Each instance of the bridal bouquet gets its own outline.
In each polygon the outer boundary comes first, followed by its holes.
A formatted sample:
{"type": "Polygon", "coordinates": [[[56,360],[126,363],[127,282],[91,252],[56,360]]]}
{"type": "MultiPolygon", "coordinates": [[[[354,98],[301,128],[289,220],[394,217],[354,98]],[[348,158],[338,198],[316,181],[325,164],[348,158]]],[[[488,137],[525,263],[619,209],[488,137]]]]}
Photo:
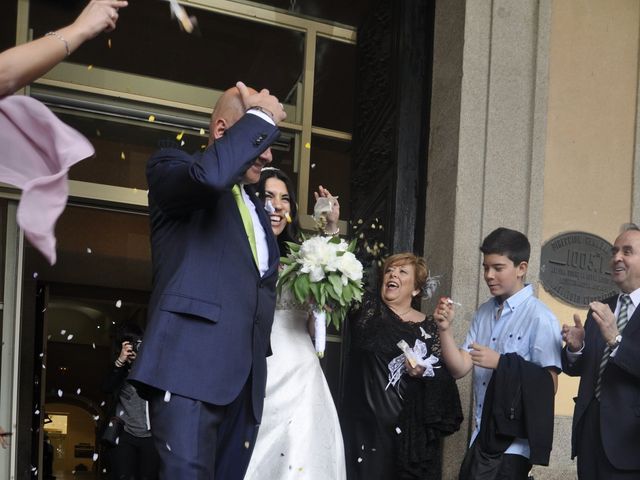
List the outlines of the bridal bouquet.
{"type": "Polygon", "coordinates": [[[355,241],[348,244],[338,237],[328,236],[315,236],[304,240],[301,244],[287,243],[290,250],[289,256],[280,258],[284,268],[279,277],[277,286],[279,293],[284,286],[290,288],[299,302],[312,304],[315,321],[315,347],[319,357],[323,358],[326,341],[326,326],[332,324],[338,330],[352,303],[361,301],[363,290],[362,284],[363,266],[354,255],[355,241]]]}

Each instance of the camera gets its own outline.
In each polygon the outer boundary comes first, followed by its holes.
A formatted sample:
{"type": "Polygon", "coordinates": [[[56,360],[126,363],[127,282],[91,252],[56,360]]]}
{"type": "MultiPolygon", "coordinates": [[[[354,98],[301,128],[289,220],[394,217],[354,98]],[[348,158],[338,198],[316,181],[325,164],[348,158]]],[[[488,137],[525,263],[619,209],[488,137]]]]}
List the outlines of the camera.
{"type": "Polygon", "coordinates": [[[137,354],[142,343],[142,339],[138,339],[132,342],[132,350],[137,354]]]}

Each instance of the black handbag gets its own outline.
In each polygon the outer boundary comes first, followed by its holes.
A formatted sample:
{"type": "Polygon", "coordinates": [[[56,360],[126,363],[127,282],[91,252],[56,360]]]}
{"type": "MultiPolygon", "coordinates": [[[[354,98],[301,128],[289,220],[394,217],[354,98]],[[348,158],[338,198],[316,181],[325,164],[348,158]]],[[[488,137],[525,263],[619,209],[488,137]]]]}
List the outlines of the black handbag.
{"type": "Polygon", "coordinates": [[[101,440],[104,443],[110,446],[115,446],[118,444],[118,440],[123,430],[124,426],[124,421],[120,417],[114,416],[109,421],[102,435],[101,440]]]}

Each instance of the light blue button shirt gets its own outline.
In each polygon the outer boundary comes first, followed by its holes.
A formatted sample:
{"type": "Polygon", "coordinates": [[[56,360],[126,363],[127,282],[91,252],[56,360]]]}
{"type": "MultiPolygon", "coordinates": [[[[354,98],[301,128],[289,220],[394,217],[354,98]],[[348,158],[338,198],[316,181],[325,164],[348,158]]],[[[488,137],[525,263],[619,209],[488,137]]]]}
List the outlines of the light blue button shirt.
{"type": "MultiPolygon", "coordinates": [[[[555,367],[561,370],[561,353],[562,345],[560,327],[557,319],[550,309],[534,296],[532,285],[528,284],[505,301],[500,318],[496,319],[499,304],[496,299],[492,298],[480,306],[474,315],[469,332],[461,348],[470,352],[469,346],[474,342],[489,347],[501,354],[514,352],[526,360],[543,367],[555,367]]],[[[475,401],[474,409],[475,427],[471,439],[471,444],[479,432],[484,398],[493,370],[474,366],[473,385],[475,401]]],[[[530,452],[528,440],[517,438],[504,453],[521,455],[530,458],[530,452]]]]}

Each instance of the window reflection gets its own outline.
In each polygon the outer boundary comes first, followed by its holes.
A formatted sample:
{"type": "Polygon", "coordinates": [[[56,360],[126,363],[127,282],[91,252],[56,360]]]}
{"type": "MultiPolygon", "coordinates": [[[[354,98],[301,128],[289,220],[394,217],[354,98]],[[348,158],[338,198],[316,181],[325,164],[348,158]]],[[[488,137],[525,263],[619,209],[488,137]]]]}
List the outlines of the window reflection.
{"type": "Polygon", "coordinates": [[[340,131],[352,132],[355,88],[355,60],[356,50],[355,46],[321,37],[317,37],[317,43],[314,82],[313,125],[340,131]]]}
{"type": "Polygon", "coordinates": [[[325,138],[313,135],[311,145],[311,164],[308,201],[309,209],[308,213],[312,214],[315,201],[313,193],[319,184],[330,190],[333,195],[339,196],[340,208],[340,218],[350,218],[350,164],[351,146],[350,142],[325,138]]]}
{"type": "MultiPolygon", "coordinates": [[[[171,17],[168,2],[154,0],[137,0],[129,2],[129,6],[121,11],[116,31],[103,34],[81,46],[68,60],[72,62],[164,79],[209,88],[224,90],[234,85],[239,80],[257,88],[268,88],[286,103],[295,103],[295,89],[303,68],[304,37],[303,33],[187,7],[188,13],[197,17],[200,34],[185,34],[171,17]]],[[[71,22],[86,0],[31,0],[30,25],[34,31],[34,37],[40,37],[53,28],[71,22]]]]}

